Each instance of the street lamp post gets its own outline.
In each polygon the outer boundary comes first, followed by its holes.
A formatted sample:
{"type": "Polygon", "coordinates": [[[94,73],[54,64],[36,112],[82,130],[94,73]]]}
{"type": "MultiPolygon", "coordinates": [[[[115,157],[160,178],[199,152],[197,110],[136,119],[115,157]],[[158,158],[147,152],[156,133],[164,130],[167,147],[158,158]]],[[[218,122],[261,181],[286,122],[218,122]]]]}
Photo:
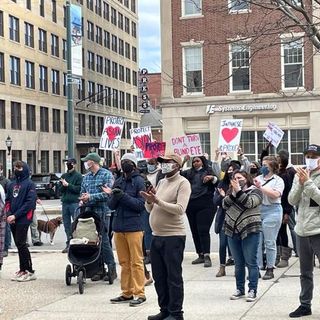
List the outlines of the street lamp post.
{"type": "Polygon", "coordinates": [[[12,156],[11,152],[12,144],[12,140],[10,136],[9,135],[5,141],[5,142],[7,149],[8,153],[6,159],[6,164],[7,178],[9,178],[11,177],[12,165],[12,156]]]}

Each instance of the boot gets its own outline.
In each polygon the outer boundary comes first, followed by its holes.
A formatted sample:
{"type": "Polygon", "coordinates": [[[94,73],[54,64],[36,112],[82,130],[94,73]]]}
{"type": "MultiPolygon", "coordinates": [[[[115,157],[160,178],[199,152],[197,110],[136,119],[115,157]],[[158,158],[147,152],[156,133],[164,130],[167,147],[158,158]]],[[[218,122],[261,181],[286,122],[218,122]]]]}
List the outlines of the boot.
{"type": "Polygon", "coordinates": [[[277,246],[277,250],[276,248],[277,251],[275,265],[277,266],[280,261],[281,253],[281,249],[282,247],[281,246],[277,246]]]}
{"type": "Polygon", "coordinates": [[[212,267],[212,264],[211,259],[209,254],[205,254],[204,257],[204,267],[212,267]]]}
{"type": "Polygon", "coordinates": [[[264,276],[261,278],[264,280],[269,280],[273,278],[274,278],[273,268],[266,268],[266,272],[264,276]]]}
{"type": "Polygon", "coordinates": [[[218,273],[217,272],[216,277],[221,277],[226,276],[225,267],[225,265],[220,265],[220,267],[218,273]]]}
{"type": "Polygon", "coordinates": [[[113,284],[114,280],[117,278],[116,265],[108,265],[108,273],[107,273],[109,284],[113,284]]]}
{"type": "Polygon", "coordinates": [[[204,263],[205,262],[204,259],[204,255],[203,254],[199,254],[199,257],[193,261],[192,262],[193,265],[198,264],[204,263]]]}
{"type": "Polygon", "coordinates": [[[283,268],[288,267],[289,264],[288,261],[291,256],[292,252],[292,249],[289,247],[281,247],[281,261],[277,264],[275,265],[279,268],[283,268]]]}

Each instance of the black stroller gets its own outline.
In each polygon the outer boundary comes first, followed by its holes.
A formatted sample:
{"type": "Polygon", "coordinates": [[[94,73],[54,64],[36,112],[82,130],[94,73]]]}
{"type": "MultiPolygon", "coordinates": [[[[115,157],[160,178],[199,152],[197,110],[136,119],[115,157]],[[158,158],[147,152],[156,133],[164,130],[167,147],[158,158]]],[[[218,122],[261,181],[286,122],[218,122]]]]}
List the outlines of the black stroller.
{"type": "Polygon", "coordinates": [[[97,233],[97,241],[93,243],[81,244],[72,244],[71,240],[68,252],[68,259],[72,265],[68,264],[66,267],[65,278],[66,285],[70,286],[72,277],[77,277],[77,283],[79,287],[79,293],[83,294],[84,290],[84,286],[86,279],[91,277],[98,273],[106,274],[104,264],[103,257],[101,253],[102,249],[102,238],[103,224],[99,215],[94,212],[94,207],[83,206],[85,207],[79,207],[80,213],[73,223],[72,226],[72,234],[74,234],[80,219],[84,219],[93,218],[97,233]]]}

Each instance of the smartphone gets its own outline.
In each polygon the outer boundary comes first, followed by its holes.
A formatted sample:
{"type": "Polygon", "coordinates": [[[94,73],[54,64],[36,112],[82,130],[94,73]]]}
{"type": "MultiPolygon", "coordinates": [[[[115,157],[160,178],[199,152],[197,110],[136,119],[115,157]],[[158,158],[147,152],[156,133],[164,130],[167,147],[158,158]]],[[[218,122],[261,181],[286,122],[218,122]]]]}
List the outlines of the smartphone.
{"type": "Polygon", "coordinates": [[[145,186],[146,190],[148,190],[151,186],[152,188],[152,185],[150,181],[148,180],[147,180],[144,182],[145,186]]]}

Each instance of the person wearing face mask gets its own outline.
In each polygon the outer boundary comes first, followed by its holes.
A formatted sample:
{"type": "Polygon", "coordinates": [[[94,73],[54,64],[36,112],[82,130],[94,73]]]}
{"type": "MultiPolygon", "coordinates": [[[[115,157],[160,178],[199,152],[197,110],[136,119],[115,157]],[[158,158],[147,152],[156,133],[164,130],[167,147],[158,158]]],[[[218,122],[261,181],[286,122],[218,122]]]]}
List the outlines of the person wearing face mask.
{"type": "Polygon", "coordinates": [[[262,230],[259,248],[259,252],[258,256],[260,269],[263,269],[263,252],[262,248],[264,247],[266,252],[266,272],[262,279],[267,280],[274,278],[273,270],[275,266],[277,250],[276,241],[279,230],[280,229],[283,217],[283,210],[281,204],[281,197],[285,188],[283,179],[276,174],[279,168],[279,164],[275,156],[268,156],[263,158],[261,170],[262,174],[255,178],[254,181],[255,186],[263,192],[263,200],[261,208],[262,230]]]}
{"type": "Polygon", "coordinates": [[[121,288],[122,292],[120,296],[110,299],[111,303],[116,304],[127,303],[132,307],[137,307],[146,302],[145,289],[145,277],[143,257],[143,232],[144,228],[143,224],[144,200],[139,192],[145,190],[144,180],[137,169],[137,159],[133,153],[125,153],[121,159],[121,164],[122,174],[115,182],[112,188],[102,188],[109,196],[109,206],[114,212],[112,228],[114,232],[114,236],[115,244],[121,270],[121,288]]]}
{"type": "Polygon", "coordinates": [[[71,225],[75,217],[75,213],[77,208],[78,208],[81,186],[83,178],[81,174],[76,171],[76,159],[71,158],[66,161],[67,172],[62,175],[60,180],[61,184],[60,187],[62,207],[62,212],[63,224],[66,236],[66,247],[62,251],[62,253],[67,253],[71,236],[71,225]]]}
{"type": "Polygon", "coordinates": [[[256,301],[259,273],[258,261],[257,259],[260,234],[262,228],[261,223],[260,205],[261,205],[263,196],[261,191],[254,186],[251,175],[244,171],[234,170],[231,182],[231,186],[229,194],[223,200],[223,207],[226,211],[224,226],[224,231],[228,238],[228,243],[235,261],[236,292],[229,298],[232,300],[237,300],[245,296],[245,268],[248,268],[249,291],[246,300],[250,302],[256,301]]]}
{"type": "Polygon", "coordinates": [[[31,257],[27,244],[27,235],[29,226],[32,221],[33,216],[36,205],[37,196],[35,186],[30,177],[30,170],[27,164],[22,161],[16,161],[14,164],[14,178],[7,188],[7,193],[5,206],[5,210],[7,217],[7,221],[10,225],[14,241],[18,250],[19,258],[19,269],[10,280],[24,282],[34,280],[36,279],[35,273],[33,269],[31,257]]]}
{"type": "Polygon", "coordinates": [[[150,214],[150,223],[153,233],[153,237],[151,247],[151,263],[153,276],[155,280],[155,287],[158,297],[158,302],[160,309],[160,313],[148,317],[148,320],[155,320],[170,319],[183,320],[183,315],[182,306],[184,297],[182,271],[182,264],[186,238],[186,232],[184,224],[184,217],[191,193],[191,187],[189,181],[180,175],[180,171],[182,164],[182,160],[178,155],[172,154],[157,158],[160,163],[162,172],[166,176],[158,184],[155,188],[151,188],[146,192],[140,192],[146,201],[145,207],[150,214]]]}
{"type": "Polygon", "coordinates": [[[197,156],[192,159],[192,168],[181,172],[181,175],[185,177],[190,182],[192,191],[186,212],[191,230],[194,243],[198,257],[196,260],[192,261],[192,264],[197,264],[204,263],[204,267],[211,267],[212,265],[210,257],[210,245],[211,241],[209,232],[214,218],[215,210],[213,200],[213,195],[216,182],[217,184],[218,179],[213,173],[212,168],[208,166],[207,159],[203,156],[197,156]]]}
{"type": "Polygon", "coordinates": [[[298,207],[296,224],[295,229],[297,236],[297,246],[299,255],[300,267],[300,283],[301,289],[299,298],[300,300],[300,306],[294,311],[289,314],[289,317],[294,318],[310,315],[312,314],[311,305],[313,294],[313,289],[314,285],[313,281],[314,255],[320,256],[320,163],[320,145],[312,144],[304,151],[306,168],[297,167],[296,170],[297,171],[288,198],[290,205],[298,207]]]}
{"type": "Polygon", "coordinates": [[[84,166],[88,172],[84,177],[81,186],[80,195],[79,200],[86,205],[91,206],[95,212],[95,213],[99,215],[104,226],[102,234],[102,253],[104,263],[108,266],[108,270],[107,274],[103,273],[98,273],[91,278],[92,281],[97,281],[102,280],[109,281],[110,285],[117,278],[116,265],[108,234],[110,223],[111,210],[108,205],[108,196],[102,189],[103,186],[111,188],[114,182],[112,173],[108,170],[100,166],[101,158],[98,154],[93,152],[94,153],[88,153],[85,157],[80,160],[84,162],[84,166]]]}

